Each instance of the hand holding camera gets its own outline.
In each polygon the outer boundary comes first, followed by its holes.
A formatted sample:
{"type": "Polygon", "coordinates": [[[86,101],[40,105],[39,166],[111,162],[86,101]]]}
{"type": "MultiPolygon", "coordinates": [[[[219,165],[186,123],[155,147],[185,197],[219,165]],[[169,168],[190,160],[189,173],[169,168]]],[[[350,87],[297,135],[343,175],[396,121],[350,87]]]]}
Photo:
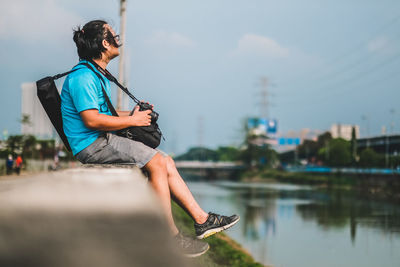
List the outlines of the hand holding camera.
{"type": "Polygon", "coordinates": [[[135,111],[151,111],[149,112],[145,113],[150,115],[151,123],[155,123],[158,119],[159,115],[157,112],[153,111],[153,105],[152,105],[147,102],[148,103],[142,102],[140,102],[131,112],[129,115],[131,116],[133,115],[135,111]]]}

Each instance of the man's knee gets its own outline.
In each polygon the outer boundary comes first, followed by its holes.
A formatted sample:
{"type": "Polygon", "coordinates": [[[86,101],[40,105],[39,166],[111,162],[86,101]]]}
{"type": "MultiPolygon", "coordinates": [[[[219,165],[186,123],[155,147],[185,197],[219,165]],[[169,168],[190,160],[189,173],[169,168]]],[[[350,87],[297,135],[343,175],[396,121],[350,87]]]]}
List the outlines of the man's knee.
{"type": "Polygon", "coordinates": [[[175,167],[175,163],[173,159],[171,158],[173,157],[167,156],[165,157],[166,161],[168,167],[175,167]]]}
{"type": "Polygon", "coordinates": [[[175,172],[176,170],[176,168],[174,160],[169,156],[165,156],[165,157],[167,168],[168,173],[171,174],[175,172]]]}
{"type": "Polygon", "coordinates": [[[167,161],[164,156],[163,156],[159,153],[158,153],[145,165],[146,169],[150,171],[150,172],[154,170],[166,170],[167,165],[167,161]]]}

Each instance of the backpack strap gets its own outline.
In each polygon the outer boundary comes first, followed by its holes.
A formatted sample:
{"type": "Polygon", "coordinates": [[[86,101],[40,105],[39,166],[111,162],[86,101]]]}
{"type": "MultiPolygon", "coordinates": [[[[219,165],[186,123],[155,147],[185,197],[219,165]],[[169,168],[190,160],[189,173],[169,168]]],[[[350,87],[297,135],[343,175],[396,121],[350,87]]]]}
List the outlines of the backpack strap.
{"type": "Polygon", "coordinates": [[[74,70],[70,70],[70,71],[55,75],[51,78],[54,80],[56,80],[73,72],[77,70],[78,69],[72,69],[74,70]]]}
{"type": "MultiPolygon", "coordinates": [[[[118,115],[109,98],[103,86],[103,82],[105,86],[105,82],[103,78],[99,73],[94,70],[92,66],[87,63],[83,62],[84,63],[80,63],[76,66],[80,65],[84,65],[94,72],[98,77],[101,81],[100,83],[101,85],[102,91],[108,106],[113,116],[118,116],[118,115]]],[[[79,69],[74,69],[60,74],[58,74],[53,76],[52,79],[55,80],[67,75],[79,69]]]]}
{"type": "MultiPolygon", "coordinates": [[[[72,69],[72,70],[62,73],[52,76],[52,79],[55,80],[56,80],[73,72],[79,69],[72,69]]],[[[80,63],[76,65],[76,66],[84,64],[85,63],[80,63]]]]}

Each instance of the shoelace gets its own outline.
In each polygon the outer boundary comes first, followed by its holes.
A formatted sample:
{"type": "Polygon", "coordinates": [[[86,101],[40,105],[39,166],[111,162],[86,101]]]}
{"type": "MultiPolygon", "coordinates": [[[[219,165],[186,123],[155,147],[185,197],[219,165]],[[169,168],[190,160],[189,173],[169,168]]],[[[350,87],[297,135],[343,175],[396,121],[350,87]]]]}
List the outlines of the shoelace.
{"type": "Polygon", "coordinates": [[[209,213],[211,217],[212,214],[215,218],[213,223],[215,224],[219,223],[217,224],[223,224],[226,219],[225,220],[226,216],[224,216],[217,214],[209,212],[211,213],[209,213]]]}

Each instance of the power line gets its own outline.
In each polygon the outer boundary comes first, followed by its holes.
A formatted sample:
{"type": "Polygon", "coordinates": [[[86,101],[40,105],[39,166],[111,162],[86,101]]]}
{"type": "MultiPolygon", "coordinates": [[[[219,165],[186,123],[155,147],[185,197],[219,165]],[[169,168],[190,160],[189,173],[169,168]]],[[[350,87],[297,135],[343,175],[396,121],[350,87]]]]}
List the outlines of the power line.
{"type": "MultiPolygon", "coordinates": [[[[326,75],[321,78],[321,80],[326,78],[330,78],[341,75],[343,73],[345,73],[352,69],[353,69],[363,63],[364,63],[377,55],[377,53],[376,53],[371,56],[362,56],[357,60],[349,64],[344,65],[344,67],[330,74],[326,75]]],[[[400,36],[400,33],[394,36],[397,37],[393,39],[397,39],[398,36],[400,36]]]]}
{"type": "Polygon", "coordinates": [[[375,70],[384,66],[395,61],[400,58],[400,54],[395,55],[397,56],[391,58],[388,60],[384,61],[377,65],[373,66],[373,67],[366,70],[358,73],[359,74],[354,75],[348,79],[343,80],[338,83],[328,86],[322,88],[326,89],[330,89],[334,87],[336,88],[340,88],[340,86],[353,82],[355,80],[362,78],[368,74],[369,74],[375,71],[375,70]]]}
{"type": "MultiPolygon", "coordinates": [[[[384,80],[386,80],[399,77],[400,72],[399,68],[394,71],[389,73],[389,74],[382,77],[382,76],[377,79],[371,81],[365,80],[363,81],[367,81],[369,87],[363,89],[367,90],[375,87],[370,86],[376,84],[384,80]]],[[[338,93],[348,90],[349,87],[342,87],[342,90],[335,91],[333,94],[323,96],[319,95],[322,97],[315,99],[314,97],[313,100],[318,104],[323,104],[327,103],[323,100],[329,100],[330,103],[332,100],[332,96],[338,93]]],[[[289,102],[283,102],[282,104],[290,105],[297,104],[300,102],[298,101],[291,101],[289,102]]],[[[297,108],[315,108],[315,106],[307,105],[304,105],[300,106],[295,107],[297,108]]]]}
{"type": "MultiPolygon", "coordinates": [[[[331,92],[333,91],[328,89],[335,89],[335,91],[341,91],[345,89],[344,85],[347,85],[366,76],[371,73],[372,73],[378,69],[379,70],[384,66],[396,61],[396,60],[400,58],[400,53],[395,56],[387,60],[385,60],[376,65],[374,65],[366,70],[357,73],[351,77],[344,80],[339,81],[339,82],[322,87],[318,90],[321,92],[331,92]]],[[[297,103],[297,101],[293,101],[289,103],[297,103]]]]}
{"type": "MultiPolygon", "coordinates": [[[[327,65],[331,65],[339,60],[344,59],[342,58],[347,58],[349,55],[354,54],[355,51],[360,51],[360,47],[361,49],[367,43],[377,37],[377,35],[384,31],[387,28],[394,24],[400,20],[400,15],[393,18],[375,31],[372,36],[365,40],[361,42],[356,46],[347,51],[339,56],[337,56],[332,60],[328,61],[327,65]]],[[[365,59],[370,59],[367,57],[361,57],[360,59],[353,63],[352,63],[345,65],[345,67],[335,71],[333,74],[326,74],[321,77],[314,79],[313,78],[314,82],[317,82],[327,77],[330,77],[339,75],[342,73],[359,65],[365,61],[365,59]]],[[[395,40],[399,35],[400,34],[394,36],[396,36],[395,40]]],[[[290,82],[289,83],[289,84],[293,82],[294,81],[290,82]]]]}
{"type": "Polygon", "coordinates": [[[332,60],[328,61],[327,65],[328,64],[331,64],[336,62],[341,59],[346,57],[351,54],[355,51],[357,51],[367,43],[374,39],[379,34],[389,27],[396,23],[396,22],[400,20],[400,15],[395,17],[385,24],[379,28],[378,29],[378,30],[374,32],[373,36],[361,42],[356,46],[344,53],[339,56],[336,57],[332,60]]]}

